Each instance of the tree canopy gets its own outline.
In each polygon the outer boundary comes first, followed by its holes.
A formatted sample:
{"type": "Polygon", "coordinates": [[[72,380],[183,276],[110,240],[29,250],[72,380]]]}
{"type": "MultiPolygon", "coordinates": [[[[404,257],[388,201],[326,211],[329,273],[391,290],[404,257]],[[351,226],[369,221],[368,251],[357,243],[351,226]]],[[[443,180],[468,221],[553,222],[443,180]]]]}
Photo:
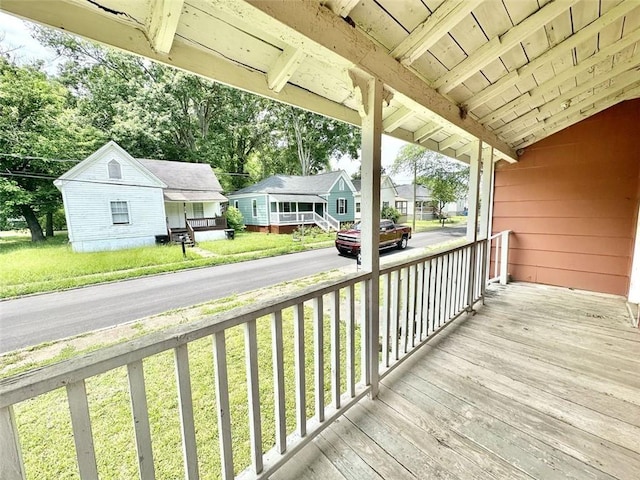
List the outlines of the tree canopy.
{"type": "Polygon", "coordinates": [[[48,219],[61,205],[61,196],[51,181],[74,165],[65,159],[81,160],[108,140],[113,139],[134,157],[208,163],[212,166],[226,191],[232,191],[277,173],[310,175],[328,169],[330,159],[346,155],[356,160],[360,143],[360,132],[356,127],[219,84],[201,77],[42,27],[35,27],[32,34],[41,44],[54,49],[63,61],[56,74],[45,73],[41,65],[19,65],[10,59],[9,49],[0,47],[0,149],[3,175],[0,179],[1,217],[24,216],[35,240],[44,239],[38,216],[47,215],[48,219]]]}
{"type": "Polygon", "coordinates": [[[421,184],[429,188],[439,214],[443,221],[442,211],[446,204],[464,198],[468,191],[469,167],[458,161],[450,159],[438,153],[413,144],[409,144],[402,147],[398,153],[392,168],[395,173],[402,172],[408,172],[415,173],[417,184],[421,184]]]}

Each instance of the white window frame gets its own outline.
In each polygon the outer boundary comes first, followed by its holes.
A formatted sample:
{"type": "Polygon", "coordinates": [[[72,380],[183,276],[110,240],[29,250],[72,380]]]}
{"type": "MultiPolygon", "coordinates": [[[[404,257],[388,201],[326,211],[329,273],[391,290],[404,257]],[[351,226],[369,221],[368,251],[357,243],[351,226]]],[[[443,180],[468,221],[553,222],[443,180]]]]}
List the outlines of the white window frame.
{"type": "Polygon", "coordinates": [[[355,205],[355,212],[357,213],[361,213],[361,204],[360,202],[356,202],[355,205]]]}
{"type": "Polygon", "coordinates": [[[108,175],[109,179],[118,180],[122,179],[122,170],[121,165],[117,160],[113,159],[109,161],[107,165],[108,169],[108,175]]]}
{"type": "Polygon", "coordinates": [[[204,204],[201,202],[193,202],[192,205],[193,218],[204,218],[204,204]],[[196,212],[196,206],[198,205],[200,209],[200,212],[196,212]],[[200,214],[200,216],[197,215],[200,214]]]}
{"type": "Polygon", "coordinates": [[[341,178],[339,181],[339,189],[340,191],[344,191],[345,189],[345,183],[344,179],[341,178]]]}
{"type": "Polygon", "coordinates": [[[131,223],[129,206],[127,201],[110,201],[110,208],[112,224],[115,225],[128,225],[131,223]],[[126,221],[116,221],[116,215],[126,215],[126,221]],[[125,208],[118,211],[116,210],[122,207],[123,204],[125,208]]]}
{"type": "Polygon", "coordinates": [[[258,217],[257,210],[257,201],[256,199],[252,199],[252,216],[253,218],[257,218],[258,217]]]}
{"type": "Polygon", "coordinates": [[[234,207],[235,209],[239,209],[239,202],[238,200],[234,200],[234,207]]]}
{"type": "Polygon", "coordinates": [[[347,212],[347,202],[346,198],[338,198],[338,209],[337,214],[340,215],[345,215],[347,212]]]}

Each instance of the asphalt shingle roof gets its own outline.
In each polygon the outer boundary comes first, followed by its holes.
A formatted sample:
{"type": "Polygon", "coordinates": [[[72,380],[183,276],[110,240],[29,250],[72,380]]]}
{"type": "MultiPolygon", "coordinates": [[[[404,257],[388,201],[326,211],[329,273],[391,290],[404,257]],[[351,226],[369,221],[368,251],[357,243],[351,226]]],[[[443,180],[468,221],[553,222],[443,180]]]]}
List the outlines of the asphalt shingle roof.
{"type": "MultiPolygon", "coordinates": [[[[407,185],[396,185],[396,189],[399,196],[411,200],[413,197],[413,187],[412,183],[407,185]]],[[[416,192],[416,200],[423,201],[428,201],[432,200],[431,194],[429,190],[425,187],[421,185],[417,185],[416,192]]]]}
{"type": "Polygon", "coordinates": [[[275,175],[267,178],[253,185],[246,187],[235,192],[232,194],[261,193],[275,194],[279,193],[284,194],[326,194],[342,173],[342,171],[335,171],[309,176],[275,175]]]}
{"type": "Polygon", "coordinates": [[[172,161],[145,159],[137,159],[140,163],[165,184],[169,190],[188,190],[201,191],[205,190],[221,192],[222,188],[210,165],[203,163],[193,163],[172,161]]]}

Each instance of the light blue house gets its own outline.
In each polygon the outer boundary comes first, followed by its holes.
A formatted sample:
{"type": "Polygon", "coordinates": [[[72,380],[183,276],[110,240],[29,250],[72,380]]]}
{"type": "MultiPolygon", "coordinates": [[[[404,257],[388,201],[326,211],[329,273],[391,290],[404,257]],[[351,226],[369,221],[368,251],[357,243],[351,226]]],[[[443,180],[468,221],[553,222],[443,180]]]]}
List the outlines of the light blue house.
{"type": "Polygon", "coordinates": [[[253,185],[242,189],[228,195],[230,205],[239,209],[243,216],[247,230],[274,233],[290,233],[301,225],[316,225],[325,230],[338,230],[341,223],[354,221],[355,209],[354,195],[355,189],[348,175],[342,170],[309,176],[274,175],[253,185]]]}

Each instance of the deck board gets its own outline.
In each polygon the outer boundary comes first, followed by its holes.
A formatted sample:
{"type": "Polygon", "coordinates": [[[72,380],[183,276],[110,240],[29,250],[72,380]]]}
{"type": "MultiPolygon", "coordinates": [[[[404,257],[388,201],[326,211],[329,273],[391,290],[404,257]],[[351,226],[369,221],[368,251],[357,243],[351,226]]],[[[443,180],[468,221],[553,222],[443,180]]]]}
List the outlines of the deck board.
{"type": "Polygon", "coordinates": [[[379,397],[375,400],[364,399],[298,454],[298,459],[279,470],[272,478],[344,478],[358,480],[367,478],[520,479],[583,479],[636,480],[640,475],[640,333],[631,326],[623,298],[520,283],[504,287],[494,286],[488,292],[486,303],[475,315],[461,318],[382,380],[379,397]]]}

